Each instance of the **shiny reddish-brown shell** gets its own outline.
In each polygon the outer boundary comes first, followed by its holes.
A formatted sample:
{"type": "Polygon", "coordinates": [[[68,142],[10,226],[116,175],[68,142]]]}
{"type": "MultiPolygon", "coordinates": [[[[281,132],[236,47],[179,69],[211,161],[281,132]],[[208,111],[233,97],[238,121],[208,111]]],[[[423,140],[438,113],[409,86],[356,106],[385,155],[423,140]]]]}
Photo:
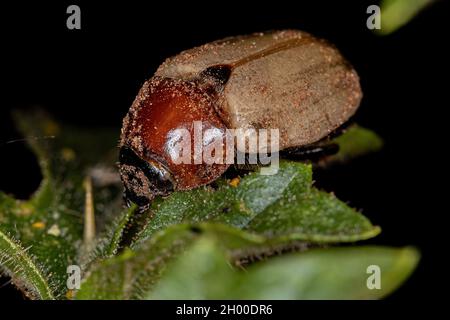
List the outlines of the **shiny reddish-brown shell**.
{"type": "Polygon", "coordinates": [[[177,189],[182,190],[205,184],[219,176],[229,167],[225,164],[194,164],[193,153],[190,164],[172,162],[170,140],[169,136],[178,129],[185,129],[190,133],[192,152],[194,144],[194,121],[202,121],[203,131],[214,128],[221,133],[225,134],[226,127],[215,111],[213,97],[203,91],[193,83],[155,77],[145,83],[141,89],[124,121],[122,132],[121,146],[127,145],[132,148],[137,155],[143,159],[155,161],[164,166],[170,171],[176,181],[177,189]]]}

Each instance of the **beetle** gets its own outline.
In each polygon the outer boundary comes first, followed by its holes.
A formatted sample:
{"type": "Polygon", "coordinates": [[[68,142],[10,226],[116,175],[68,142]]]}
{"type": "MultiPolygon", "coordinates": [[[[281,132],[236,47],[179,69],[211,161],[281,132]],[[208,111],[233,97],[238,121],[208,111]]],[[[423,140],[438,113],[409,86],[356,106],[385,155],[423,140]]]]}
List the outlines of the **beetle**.
{"type": "Polygon", "coordinates": [[[132,201],[142,208],[147,208],[156,196],[165,196],[176,190],[186,190],[210,183],[222,175],[230,165],[225,163],[211,164],[175,163],[171,156],[172,148],[169,141],[174,129],[183,128],[193,134],[195,121],[201,121],[209,129],[214,129],[220,136],[228,128],[279,128],[279,151],[305,148],[323,139],[340,127],[353,115],[359,106],[362,94],[357,73],[333,45],[306,32],[295,30],[281,30],[227,38],[184,51],[162,63],[152,78],[144,83],[123,121],[119,148],[119,172],[125,188],[124,197],[129,205],[132,201]]]}

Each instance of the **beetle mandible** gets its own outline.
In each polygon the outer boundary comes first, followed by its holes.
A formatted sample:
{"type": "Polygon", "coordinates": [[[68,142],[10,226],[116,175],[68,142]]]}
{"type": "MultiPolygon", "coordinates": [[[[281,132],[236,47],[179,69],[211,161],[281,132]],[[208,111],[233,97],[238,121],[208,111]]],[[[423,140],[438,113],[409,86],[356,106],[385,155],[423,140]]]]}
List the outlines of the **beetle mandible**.
{"type": "Polygon", "coordinates": [[[123,121],[120,144],[119,170],[125,189],[124,196],[128,203],[133,202],[145,209],[157,195],[165,196],[176,190],[186,190],[210,183],[215,180],[226,171],[230,164],[175,164],[170,155],[172,150],[167,140],[175,128],[183,128],[193,133],[194,121],[202,121],[205,127],[221,133],[228,128],[278,128],[280,133],[279,150],[307,146],[319,141],[344,124],[357,111],[362,95],[358,75],[334,46],[303,31],[283,30],[227,38],[184,51],[166,60],[157,70],[153,77],[144,84],[123,121]]]}

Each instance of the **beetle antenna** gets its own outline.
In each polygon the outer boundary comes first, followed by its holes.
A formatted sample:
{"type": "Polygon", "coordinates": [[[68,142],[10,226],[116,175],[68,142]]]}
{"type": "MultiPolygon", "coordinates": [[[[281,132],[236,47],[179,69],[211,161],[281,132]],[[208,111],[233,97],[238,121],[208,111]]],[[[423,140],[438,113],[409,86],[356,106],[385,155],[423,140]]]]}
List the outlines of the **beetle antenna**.
{"type": "Polygon", "coordinates": [[[16,139],[15,139],[0,143],[0,146],[5,146],[14,143],[20,142],[24,142],[40,140],[50,139],[54,139],[57,137],[55,136],[31,136],[31,137],[16,139]]]}

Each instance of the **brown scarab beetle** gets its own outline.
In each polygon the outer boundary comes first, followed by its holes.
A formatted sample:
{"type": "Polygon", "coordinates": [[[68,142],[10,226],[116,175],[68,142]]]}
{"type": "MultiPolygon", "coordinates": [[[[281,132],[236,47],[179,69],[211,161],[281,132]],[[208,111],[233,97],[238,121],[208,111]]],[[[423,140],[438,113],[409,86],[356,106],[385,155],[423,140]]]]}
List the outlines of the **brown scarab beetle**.
{"type": "Polygon", "coordinates": [[[355,71],[334,46],[305,32],[293,30],[268,32],[228,38],[210,43],[188,50],[168,59],[159,67],[154,76],[144,84],[123,121],[120,145],[120,175],[125,187],[125,198],[128,203],[133,202],[145,209],[157,195],[167,195],[176,190],[187,190],[212,182],[224,173],[231,164],[223,163],[175,163],[172,158],[174,130],[179,128],[195,134],[194,122],[202,121],[202,130],[211,129],[225,139],[226,128],[279,128],[279,150],[301,148],[319,141],[344,124],[356,112],[362,96],[358,77],[355,71]]]}

